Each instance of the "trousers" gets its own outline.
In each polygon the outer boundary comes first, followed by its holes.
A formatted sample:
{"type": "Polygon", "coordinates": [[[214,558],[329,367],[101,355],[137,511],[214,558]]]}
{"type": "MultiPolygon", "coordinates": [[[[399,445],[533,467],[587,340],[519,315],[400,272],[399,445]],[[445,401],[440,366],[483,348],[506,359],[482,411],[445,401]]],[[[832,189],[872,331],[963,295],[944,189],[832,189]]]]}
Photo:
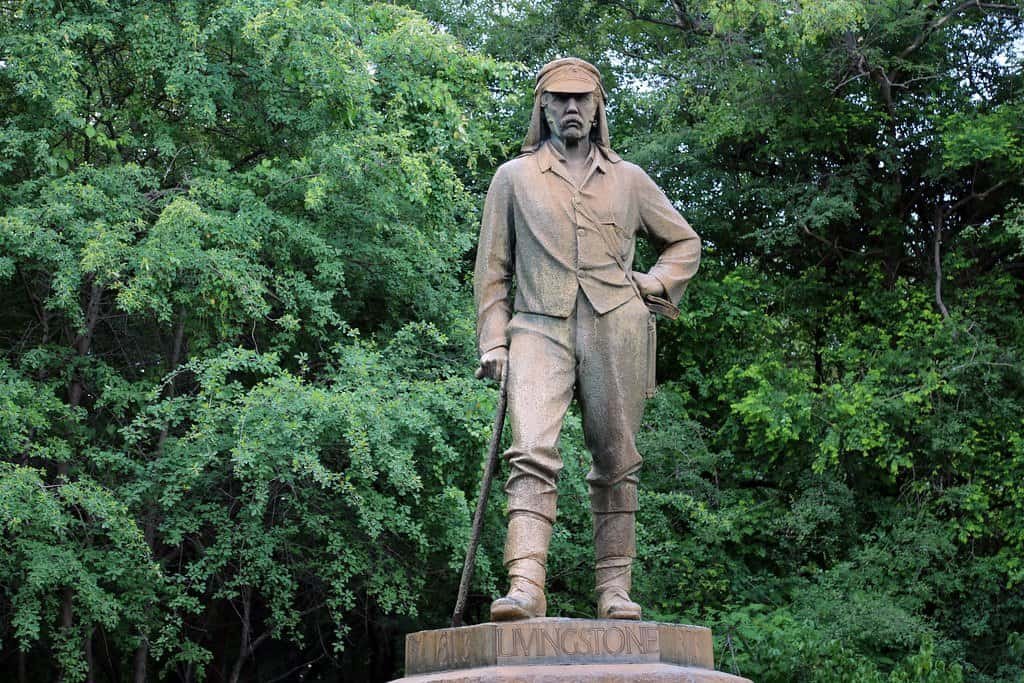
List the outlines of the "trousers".
{"type": "Polygon", "coordinates": [[[505,455],[511,467],[506,485],[509,513],[530,512],[554,522],[557,514],[557,478],[564,465],[557,447],[563,420],[575,393],[581,410],[585,444],[593,459],[587,479],[593,513],[636,512],[638,504],[637,475],[643,461],[635,445],[653,369],[653,350],[649,334],[650,314],[638,296],[602,315],[597,314],[580,288],[573,312],[566,318],[517,312],[509,323],[508,405],[512,442],[505,455]]]}

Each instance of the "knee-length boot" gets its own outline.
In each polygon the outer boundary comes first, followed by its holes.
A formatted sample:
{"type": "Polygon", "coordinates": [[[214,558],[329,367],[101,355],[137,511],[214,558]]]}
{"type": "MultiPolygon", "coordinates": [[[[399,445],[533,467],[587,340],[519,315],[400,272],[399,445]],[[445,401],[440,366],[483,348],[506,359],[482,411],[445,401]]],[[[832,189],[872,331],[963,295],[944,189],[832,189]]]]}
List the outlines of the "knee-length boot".
{"type": "Polygon", "coordinates": [[[546,599],[544,591],[547,556],[552,530],[552,522],[536,513],[517,511],[510,514],[505,549],[505,565],[509,572],[510,588],[507,595],[494,601],[491,606],[491,621],[505,621],[544,617],[546,613],[546,599]]]}
{"type": "Polygon", "coordinates": [[[594,524],[596,567],[596,587],[598,599],[597,614],[598,618],[639,620],[641,615],[641,606],[630,600],[632,562],[635,555],[635,512],[612,512],[608,513],[593,513],[594,524]]]}

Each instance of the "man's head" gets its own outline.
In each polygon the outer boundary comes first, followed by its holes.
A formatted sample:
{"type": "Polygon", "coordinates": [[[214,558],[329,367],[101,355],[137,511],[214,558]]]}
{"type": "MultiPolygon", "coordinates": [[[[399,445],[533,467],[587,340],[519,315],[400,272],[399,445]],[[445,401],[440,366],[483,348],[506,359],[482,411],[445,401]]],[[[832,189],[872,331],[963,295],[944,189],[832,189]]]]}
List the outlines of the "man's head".
{"type": "Polygon", "coordinates": [[[522,147],[525,152],[534,149],[553,134],[568,142],[588,138],[607,149],[609,145],[604,106],[605,95],[599,71],[592,65],[577,58],[563,58],[548,63],[538,72],[534,93],[535,97],[530,129],[522,147]]]}

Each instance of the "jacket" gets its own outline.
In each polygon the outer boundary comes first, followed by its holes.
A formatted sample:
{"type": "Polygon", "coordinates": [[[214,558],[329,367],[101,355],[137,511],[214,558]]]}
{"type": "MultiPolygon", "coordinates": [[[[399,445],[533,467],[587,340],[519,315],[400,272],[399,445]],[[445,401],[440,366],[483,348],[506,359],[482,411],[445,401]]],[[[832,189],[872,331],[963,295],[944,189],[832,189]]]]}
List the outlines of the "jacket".
{"type": "Polygon", "coordinates": [[[492,180],[484,205],[474,276],[479,354],[507,344],[505,331],[514,310],[565,318],[571,314],[580,288],[598,314],[603,314],[621,305],[637,294],[626,269],[631,269],[638,233],[653,242],[660,256],[649,273],[661,283],[669,300],[676,304],[699,266],[700,238],[643,170],[598,145],[592,145],[586,178],[577,188],[562,158],[549,142],[500,166],[492,180]],[[515,282],[514,302],[509,299],[515,282]]]}

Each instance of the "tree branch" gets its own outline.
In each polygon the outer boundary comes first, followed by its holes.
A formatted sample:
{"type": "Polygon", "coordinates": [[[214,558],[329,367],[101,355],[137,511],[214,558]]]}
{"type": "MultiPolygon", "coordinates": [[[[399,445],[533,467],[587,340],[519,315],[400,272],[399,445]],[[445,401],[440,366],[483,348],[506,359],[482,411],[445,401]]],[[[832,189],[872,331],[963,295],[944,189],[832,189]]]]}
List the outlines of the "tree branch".
{"type": "Polygon", "coordinates": [[[984,10],[1006,11],[1017,13],[1021,10],[1017,5],[983,2],[976,0],[968,0],[958,5],[943,16],[931,21],[912,43],[899,54],[900,59],[905,58],[921,47],[934,32],[941,28],[963,11],[973,6],[984,12],[984,10]]]}
{"type": "Polygon", "coordinates": [[[973,192],[969,195],[959,200],[951,206],[945,213],[948,215],[973,200],[982,200],[995,191],[1009,183],[1009,179],[1003,179],[988,189],[982,192],[973,192]]]}
{"type": "Polygon", "coordinates": [[[712,29],[708,23],[698,18],[692,16],[678,0],[670,0],[676,20],[663,19],[641,13],[632,7],[628,3],[614,0],[600,0],[600,3],[619,9],[629,16],[631,20],[667,27],[686,32],[690,32],[700,35],[711,35],[712,29]]]}

